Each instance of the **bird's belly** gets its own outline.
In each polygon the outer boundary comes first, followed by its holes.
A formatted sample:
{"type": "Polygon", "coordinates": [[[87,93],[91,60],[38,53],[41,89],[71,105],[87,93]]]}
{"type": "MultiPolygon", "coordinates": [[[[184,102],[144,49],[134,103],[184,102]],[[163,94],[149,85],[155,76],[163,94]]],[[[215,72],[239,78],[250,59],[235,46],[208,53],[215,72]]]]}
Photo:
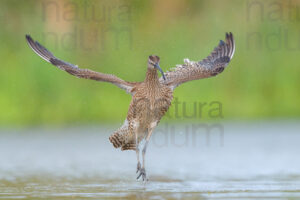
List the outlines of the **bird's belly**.
{"type": "Polygon", "coordinates": [[[153,122],[158,122],[163,116],[168,109],[171,103],[171,101],[161,100],[156,100],[152,101],[144,101],[136,102],[131,106],[130,113],[132,113],[132,118],[139,122],[139,126],[141,126],[141,128],[146,127],[148,128],[153,122]]]}

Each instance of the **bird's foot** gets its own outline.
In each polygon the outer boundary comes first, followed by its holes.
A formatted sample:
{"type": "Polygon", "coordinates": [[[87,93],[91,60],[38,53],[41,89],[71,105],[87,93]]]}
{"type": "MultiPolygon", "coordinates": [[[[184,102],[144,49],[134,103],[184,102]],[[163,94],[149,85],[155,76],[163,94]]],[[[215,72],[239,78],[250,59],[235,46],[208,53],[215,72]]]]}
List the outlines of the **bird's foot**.
{"type": "Polygon", "coordinates": [[[141,165],[139,161],[137,164],[137,168],[136,173],[138,173],[141,169],[141,165]]]}
{"type": "Polygon", "coordinates": [[[146,177],[146,173],[145,168],[142,168],[138,171],[140,171],[139,175],[137,177],[138,180],[141,176],[143,181],[147,181],[148,179],[146,177]]]}

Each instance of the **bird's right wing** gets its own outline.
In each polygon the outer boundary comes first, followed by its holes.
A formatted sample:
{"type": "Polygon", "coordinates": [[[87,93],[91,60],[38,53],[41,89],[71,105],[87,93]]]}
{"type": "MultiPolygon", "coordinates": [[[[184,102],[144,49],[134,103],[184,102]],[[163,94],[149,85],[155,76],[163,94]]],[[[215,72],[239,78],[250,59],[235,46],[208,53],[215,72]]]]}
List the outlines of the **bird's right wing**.
{"type": "Polygon", "coordinates": [[[64,61],[57,58],[49,51],[44,47],[36,41],[35,41],[28,35],[26,35],[26,39],[29,45],[34,52],[42,58],[60,69],[70,74],[80,78],[90,79],[98,81],[109,82],[117,86],[122,89],[126,90],[126,92],[131,94],[133,88],[136,84],[137,83],[129,82],[125,81],[113,75],[109,74],[105,74],[87,69],[82,69],[78,68],[78,66],[64,61]]]}
{"type": "Polygon", "coordinates": [[[235,44],[234,39],[232,33],[226,34],[225,42],[221,40],[218,46],[212,51],[210,55],[201,61],[190,61],[187,59],[185,59],[185,64],[179,65],[170,71],[165,72],[165,76],[166,80],[164,80],[161,76],[160,81],[161,83],[166,85],[173,89],[181,84],[189,81],[207,78],[215,76],[223,71],[233,57],[235,50],[235,44]]]}

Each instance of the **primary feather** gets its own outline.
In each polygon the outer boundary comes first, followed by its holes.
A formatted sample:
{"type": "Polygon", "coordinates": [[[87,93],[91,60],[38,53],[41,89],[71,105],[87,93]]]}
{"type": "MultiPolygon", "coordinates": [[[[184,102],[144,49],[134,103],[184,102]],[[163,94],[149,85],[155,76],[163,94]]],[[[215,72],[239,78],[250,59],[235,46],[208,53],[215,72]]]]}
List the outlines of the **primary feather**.
{"type": "Polygon", "coordinates": [[[235,50],[235,42],[232,33],[226,34],[225,42],[221,40],[218,46],[212,51],[210,55],[201,61],[197,62],[193,61],[189,61],[188,59],[185,59],[185,63],[181,65],[178,65],[170,71],[165,72],[165,76],[166,80],[160,79],[161,83],[169,86],[173,89],[179,85],[188,81],[190,81],[215,76],[223,71],[233,57],[235,50]]]}

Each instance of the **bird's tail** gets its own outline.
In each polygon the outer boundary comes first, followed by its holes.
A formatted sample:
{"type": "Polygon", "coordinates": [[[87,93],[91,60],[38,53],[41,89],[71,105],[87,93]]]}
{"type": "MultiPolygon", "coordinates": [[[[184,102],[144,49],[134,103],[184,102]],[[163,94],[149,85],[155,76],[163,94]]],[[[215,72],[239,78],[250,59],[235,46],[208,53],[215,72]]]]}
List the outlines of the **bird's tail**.
{"type": "Polygon", "coordinates": [[[124,136],[119,134],[120,133],[116,132],[112,134],[109,138],[110,142],[112,143],[115,148],[117,148],[121,147],[124,142],[124,136]]]}
{"type": "Polygon", "coordinates": [[[120,134],[120,130],[119,130],[115,132],[109,137],[110,142],[112,143],[115,148],[121,148],[122,152],[124,150],[134,150],[136,149],[136,145],[134,140],[129,140],[129,139],[127,136],[129,135],[125,133],[121,133],[123,132],[122,130],[120,134]]]}

